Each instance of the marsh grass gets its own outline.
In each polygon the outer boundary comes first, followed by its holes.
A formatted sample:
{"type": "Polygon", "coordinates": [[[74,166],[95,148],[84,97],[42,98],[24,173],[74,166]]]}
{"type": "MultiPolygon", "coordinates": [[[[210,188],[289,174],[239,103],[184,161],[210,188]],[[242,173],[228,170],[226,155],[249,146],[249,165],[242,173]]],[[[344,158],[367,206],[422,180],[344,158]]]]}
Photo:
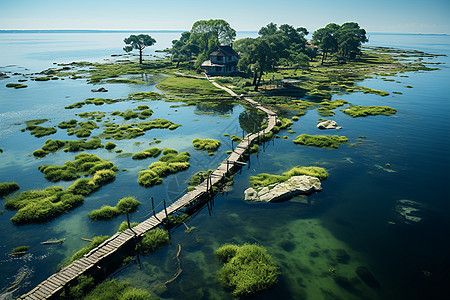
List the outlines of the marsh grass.
{"type": "Polygon", "coordinates": [[[24,84],[14,83],[10,83],[6,84],[6,87],[10,88],[19,89],[23,88],[27,88],[28,86],[24,84]]]}
{"type": "Polygon", "coordinates": [[[64,152],[77,152],[85,150],[89,150],[96,149],[105,147],[101,144],[101,140],[98,138],[93,138],[88,141],[85,139],[76,140],[72,141],[66,141],[47,139],[41,149],[34,150],[33,155],[38,158],[44,157],[50,153],[53,153],[60,150],[64,150],[64,152]]]}
{"type": "Polygon", "coordinates": [[[133,154],[132,159],[138,160],[145,159],[149,157],[153,157],[154,158],[160,155],[162,151],[161,149],[154,147],[153,148],[147,149],[143,151],[133,154]]]}
{"type": "Polygon", "coordinates": [[[373,116],[378,115],[387,115],[387,116],[395,114],[397,111],[396,109],[386,106],[368,106],[356,105],[352,105],[347,108],[343,109],[342,112],[354,118],[357,117],[373,116]]]}
{"type": "Polygon", "coordinates": [[[278,276],[280,272],[265,248],[257,245],[245,244],[241,246],[227,244],[216,250],[216,254],[219,260],[224,263],[223,267],[218,272],[219,281],[226,287],[231,289],[234,296],[238,297],[255,294],[271,287],[278,282],[278,276]]]}
{"type": "Polygon", "coordinates": [[[264,173],[259,174],[255,176],[250,176],[250,184],[254,187],[264,187],[286,181],[294,176],[305,175],[316,177],[320,179],[320,180],[324,180],[328,178],[328,172],[324,168],[309,166],[311,167],[297,166],[285,172],[280,175],[276,175],[264,173]]]}
{"type": "Polygon", "coordinates": [[[115,147],[116,149],[116,144],[112,142],[107,142],[105,145],[105,149],[110,150],[114,149],[115,147]]]}
{"type": "Polygon", "coordinates": [[[12,183],[6,182],[2,182],[4,183],[0,183],[0,198],[3,198],[12,193],[18,190],[19,190],[19,185],[15,182],[10,182],[12,183]]]}
{"type": "Polygon", "coordinates": [[[18,210],[16,214],[10,219],[15,225],[44,222],[52,219],[67,211],[71,210],[84,203],[84,200],[82,196],[72,194],[68,190],[65,191],[60,187],[51,186],[42,190],[35,190],[25,191],[21,193],[15,198],[10,199],[5,202],[5,208],[9,210],[18,210]]]}
{"type": "Polygon", "coordinates": [[[221,142],[217,140],[213,139],[199,139],[197,138],[193,140],[193,145],[196,150],[200,150],[207,151],[209,155],[210,154],[212,153],[214,156],[214,153],[213,152],[219,150],[217,149],[221,146],[221,142]]]}
{"type": "Polygon", "coordinates": [[[194,190],[196,186],[197,186],[207,178],[214,170],[210,169],[206,171],[200,171],[191,176],[190,180],[188,181],[189,187],[188,186],[188,191],[190,191],[194,190]]]}
{"type": "Polygon", "coordinates": [[[137,250],[144,254],[156,252],[155,251],[159,248],[170,242],[169,237],[168,231],[165,230],[160,228],[156,228],[151,230],[144,234],[142,239],[138,245],[136,246],[136,250],[137,250]]]}
{"type": "Polygon", "coordinates": [[[298,136],[293,141],[294,143],[306,146],[312,146],[322,148],[333,149],[337,149],[340,145],[348,142],[348,140],[345,136],[329,135],[314,135],[302,134],[298,136]]]}
{"type": "MultiPolygon", "coordinates": [[[[118,230],[116,231],[121,232],[122,232],[126,230],[127,228],[128,230],[128,225],[127,221],[123,221],[119,226],[118,230]]],[[[130,225],[131,229],[132,228],[136,226],[140,224],[136,222],[131,222],[130,225]]]]}
{"type": "Polygon", "coordinates": [[[68,261],[63,263],[62,266],[64,267],[81,258],[86,254],[90,252],[90,251],[98,246],[110,237],[108,236],[97,236],[93,238],[91,243],[87,246],[81,249],[74,254],[68,261]]]}
{"type": "Polygon", "coordinates": [[[29,247],[30,246],[21,246],[17,247],[13,249],[12,248],[12,253],[17,253],[24,252],[28,251],[29,247]]]}

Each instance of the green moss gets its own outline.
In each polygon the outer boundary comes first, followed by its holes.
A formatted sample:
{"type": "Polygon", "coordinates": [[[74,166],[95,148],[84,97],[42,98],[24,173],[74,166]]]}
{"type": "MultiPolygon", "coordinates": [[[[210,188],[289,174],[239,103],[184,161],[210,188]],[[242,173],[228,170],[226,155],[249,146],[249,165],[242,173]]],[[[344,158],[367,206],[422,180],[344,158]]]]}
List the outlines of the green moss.
{"type": "Polygon", "coordinates": [[[151,92],[144,92],[134,93],[129,95],[129,99],[134,100],[159,100],[163,98],[165,96],[163,95],[153,91],[149,91],[151,92]]]}
{"type": "Polygon", "coordinates": [[[255,154],[259,153],[260,149],[258,144],[253,144],[249,149],[249,150],[251,154],[255,154]]]}
{"type": "Polygon", "coordinates": [[[206,171],[200,171],[191,176],[190,180],[188,181],[189,187],[188,186],[188,191],[190,191],[192,190],[207,178],[213,171],[214,170],[210,169],[206,171]]]}
{"type": "Polygon", "coordinates": [[[138,245],[136,246],[137,250],[144,254],[149,253],[151,253],[155,251],[166,244],[169,243],[169,235],[167,231],[160,228],[156,228],[151,230],[144,234],[142,239],[138,245]]]}
{"type": "Polygon", "coordinates": [[[316,177],[321,180],[325,180],[328,176],[328,172],[324,168],[318,167],[311,167],[297,166],[284,173],[281,175],[275,175],[264,173],[259,174],[256,176],[250,176],[250,182],[253,187],[265,187],[274,184],[286,181],[294,176],[306,175],[316,177]]]}
{"type": "Polygon", "coordinates": [[[63,298],[80,299],[92,289],[95,285],[94,280],[92,276],[91,276],[82,275],[77,278],[77,284],[73,286],[70,286],[67,290],[65,290],[63,295],[61,295],[63,298]],[[66,291],[69,293],[67,294],[66,295],[66,291]]]}
{"type": "Polygon", "coordinates": [[[114,149],[116,146],[116,144],[111,142],[107,142],[105,145],[105,149],[110,150],[114,149]]]}
{"type": "Polygon", "coordinates": [[[36,81],[46,81],[50,80],[50,77],[37,77],[33,79],[36,81]]]}
{"type": "MultiPolygon", "coordinates": [[[[122,232],[126,230],[127,228],[128,230],[128,225],[127,221],[123,221],[120,225],[117,231],[120,232],[122,232]]],[[[131,222],[130,225],[131,229],[132,228],[136,226],[140,224],[136,222],[131,222]]]]}
{"type": "Polygon", "coordinates": [[[75,128],[77,125],[78,121],[74,119],[73,119],[69,121],[62,121],[62,122],[58,124],[58,127],[62,129],[75,128]]]}
{"type": "Polygon", "coordinates": [[[140,160],[141,159],[145,159],[149,157],[155,157],[159,156],[162,150],[158,148],[154,147],[154,148],[143,150],[145,151],[138,152],[134,154],[133,153],[132,159],[136,159],[140,160]]]}
{"type": "Polygon", "coordinates": [[[62,149],[66,152],[76,152],[88,149],[96,149],[105,147],[101,144],[101,140],[97,138],[94,138],[88,141],[84,139],[72,141],[68,141],[54,140],[48,139],[42,147],[42,148],[33,152],[34,157],[43,157],[50,153],[58,151],[62,149]]]}
{"type": "Polygon", "coordinates": [[[17,247],[12,250],[12,253],[17,253],[24,252],[28,251],[29,247],[30,246],[19,246],[21,247],[17,247]]]}
{"type": "Polygon", "coordinates": [[[30,135],[31,134],[37,137],[40,137],[53,134],[57,132],[56,128],[50,127],[44,127],[38,126],[36,125],[44,123],[48,121],[48,119],[37,119],[35,120],[31,120],[25,121],[26,126],[26,130],[30,131],[30,135]]]}
{"type": "Polygon", "coordinates": [[[5,85],[7,86],[5,87],[19,89],[28,87],[28,86],[24,84],[13,83],[9,83],[5,85]]]}
{"type": "Polygon", "coordinates": [[[396,113],[397,111],[393,108],[386,106],[367,106],[357,105],[353,105],[341,111],[345,112],[344,113],[352,117],[363,117],[371,115],[392,115],[396,113]]]}
{"type": "Polygon", "coordinates": [[[2,182],[4,183],[0,183],[0,198],[3,198],[13,192],[19,190],[19,185],[15,182],[10,183],[8,182],[2,182]]]}
{"type": "Polygon", "coordinates": [[[193,145],[196,150],[203,150],[209,152],[207,153],[211,153],[217,150],[221,145],[220,141],[213,139],[199,139],[197,138],[193,140],[193,145]]]}
{"type": "MultiPolygon", "coordinates": [[[[103,282],[99,284],[82,299],[91,300],[89,299],[104,300],[108,300],[112,299],[117,300],[147,300],[158,299],[152,297],[147,291],[130,286],[130,283],[126,282],[118,282],[114,279],[108,279],[103,282]]],[[[81,299],[81,298],[72,296],[72,298],[81,299]]]]}
{"type": "Polygon", "coordinates": [[[43,190],[35,190],[25,191],[21,193],[16,197],[5,202],[5,208],[18,211],[11,219],[12,222],[17,225],[21,224],[45,222],[58,216],[67,211],[69,211],[82,204],[84,200],[82,196],[78,196],[64,190],[60,187],[49,187],[43,190]]]}
{"type": "Polygon", "coordinates": [[[292,119],[292,121],[298,121],[299,119],[299,117],[297,116],[293,116],[292,119]]]}
{"type": "Polygon", "coordinates": [[[224,262],[224,266],[218,272],[219,281],[226,287],[232,289],[234,296],[242,296],[254,294],[269,288],[278,282],[279,270],[264,247],[255,245],[245,244],[243,246],[225,245],[217,250],[216,253],[219,259],[224,262]]]}
{"type": "Polygon", "coordinates": [[[306,146],[312,146],[322,148],[332,149],[336,149],[339,148],[339,145],[348,142],[348,140],[345,136],[341,136],[333,135],[334,136],[326,135],[311,135],[304,134],[297,136],[297,138],[292,141],[296,144],[298,144],[306,146]]]}
{"type": "Polygon", "coordinates": [[[90,219],[94,221],[107,220],[113,219],[113,218],[118,216],[121,213],[115,208],[117,207],[113,207],[105,205],[106,206],[103,206],[99,209],[91,211],[88,215],[90,219]]]}
{"type": "Polygon", "coordinates": [[[325,107],[321,107],[317,109],[317,113],[322,116],[325,117],[331,116],[335,115],[335,112],[325,107]]]}
{"type": "Polygon", "coordinates": [[[69,181],[78,178],[82,175],[89,175],[96,174],[95,183],[102,185],[115,176],[114,173],[117,169],[111,162],[100,159],[97,155],[91,154],[81,153],[75,156],[74,162],[68,161],[62,166],[42,165],[37,168],[44,174],[46,179],[50,181],[55,182],[62,180],[69,181]],[[109,170],[106,172],[99,172],[102,171],[109,170]]]}
{"type": "Polygon", "coordinates": [[[179,215],[172,215],[168,216],[167,221],[167,228],[172,228],[182,223],[189,218],[189,215],[187,214],[183,214],[179,215]]]}

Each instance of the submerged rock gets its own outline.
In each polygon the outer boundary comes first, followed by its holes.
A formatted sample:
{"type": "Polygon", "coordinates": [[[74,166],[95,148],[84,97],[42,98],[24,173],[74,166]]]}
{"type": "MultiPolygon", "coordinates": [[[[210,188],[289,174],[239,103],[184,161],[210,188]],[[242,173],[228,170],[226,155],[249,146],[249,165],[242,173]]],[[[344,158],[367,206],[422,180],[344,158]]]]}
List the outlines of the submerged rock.
{"type": "Polygon", "coordinates": [[[342,129],[342,127],[338,125],[335,121],[331,120],[328,120],[318,123],[317,128],[320,129],[324,130],[325,129],[342,129]]]}
{"type": "Polygon", "coordinates": [[[304,175],[299,176],[293,176],[287,181],[271,185],[267,187],[257,188],[248,188],[244,193],[244,199],[248,201],[269,202],[279,201],[285,199],[292,197],[299,194],[307,194],[318,191],[322,190],[321,183],[319,179],[315,177],[304,175]]]}
{"type": "Polygon", "coordinates": [[[103,87],[98,88],[100,89],[91,89],[91,92],[108,92],[108,90],[103,87]]]}
{"type": "Polygon", "coordinates": [[[422,219],[422,212],[421,214],[422,207],[419,203],[410,200],[402,199],[403,200],[398,200],[396,207],[395,205],[396,218],[399,222],[410,225],[413,224],[418,223],[423,220],[422,219]]]}

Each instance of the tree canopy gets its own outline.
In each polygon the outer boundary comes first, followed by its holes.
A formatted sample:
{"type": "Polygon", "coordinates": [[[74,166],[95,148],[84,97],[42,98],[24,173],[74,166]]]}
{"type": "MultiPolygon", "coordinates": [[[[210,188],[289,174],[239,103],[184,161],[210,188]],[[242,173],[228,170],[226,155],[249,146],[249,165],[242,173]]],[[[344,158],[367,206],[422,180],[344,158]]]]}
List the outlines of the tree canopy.
{"type": "Polygon", "coordinates": [[[139,50],[139,63],[142,64],[142,53],[143,51],[146,47],[154,45],[156,42],[156,40],[152,38],[152,37],[148,35],[141,34],[139,35],[131,35],[127,38],[124,39],[124,43],[127,45],[122,49],[127,52],[131,52],[134,48],[135,49],[139,50]]]}

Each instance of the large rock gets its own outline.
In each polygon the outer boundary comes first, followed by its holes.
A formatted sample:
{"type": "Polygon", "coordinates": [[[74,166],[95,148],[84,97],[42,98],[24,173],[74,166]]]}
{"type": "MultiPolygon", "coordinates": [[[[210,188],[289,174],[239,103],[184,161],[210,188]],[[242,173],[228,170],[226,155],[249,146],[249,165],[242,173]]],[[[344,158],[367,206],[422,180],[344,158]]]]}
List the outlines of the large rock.
{"type": "Polygon", "coordinates": [[[322,190],[321,183],[319,179],[315,177],[304,175],[299,176],[293,176],[288,180],[284,182],[272,185],[268,187],[256,188],[248,188],[244,193],[244,199],[250,201],[269,202],[273,202],[278,201],[292,197],[299,194],[307,194],[318,191],[322,190]]]}
{"type": "Polygon", "coordinates": [[[328,120],[318,123],[317,128],[320,129],[342,129],[342,127],[338,125],[335,121],[331,120],[328,120]]]}

